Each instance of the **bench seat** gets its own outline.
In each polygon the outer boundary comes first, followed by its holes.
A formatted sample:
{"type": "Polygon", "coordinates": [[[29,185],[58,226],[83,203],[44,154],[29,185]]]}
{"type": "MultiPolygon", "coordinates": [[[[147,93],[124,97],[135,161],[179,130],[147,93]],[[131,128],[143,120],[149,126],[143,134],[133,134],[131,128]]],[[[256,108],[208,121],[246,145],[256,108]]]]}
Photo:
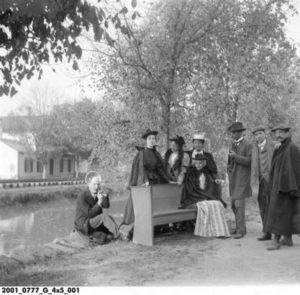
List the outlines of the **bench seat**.
{"type": "Polygon", "coordinates": [[[139,186],[131,188],[132,198],[135,217],[134,227],[133,242],[135,243],[152,246],[154,242],[154,226],[189,220],[196,219],[197,213],[197,209],[179,209],[183,187],[176,184],[165,184],[161,185],[154,185],[145,187],[139,186]]]}
{"type": "Polygon", "coordinates": [[[175,210],[169,211],[154,213],[153,216],[153,226],[183,221],[188,220],[196,219],[197,215],[197,210],[195,209],[179,209],[175,210]]]}

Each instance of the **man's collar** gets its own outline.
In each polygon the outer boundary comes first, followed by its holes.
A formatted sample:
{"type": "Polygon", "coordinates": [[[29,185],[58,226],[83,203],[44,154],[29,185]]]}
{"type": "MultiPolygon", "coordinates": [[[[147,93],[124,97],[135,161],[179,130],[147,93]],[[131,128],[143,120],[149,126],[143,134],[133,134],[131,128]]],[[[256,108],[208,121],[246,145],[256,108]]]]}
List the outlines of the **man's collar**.
{"type": "Polygon", "coordinates": [[[265,147],[266,143],[266,138],[262,143],[258,143],[258,147],[261,149],[263,149],[265,147]]]}
{"type": "Polygon", "coordinates": [[[93,194],[90,190],[89,188],[90,195],[95,199],[97,197],[97,193],[93,194]]]}
{"type": "Polygon", "coordinates": [[[233,144],[234,142],[236,144],[241,142],[244,138],[243,136],[241,137],[237,140],[233,140],[233,144]]]}

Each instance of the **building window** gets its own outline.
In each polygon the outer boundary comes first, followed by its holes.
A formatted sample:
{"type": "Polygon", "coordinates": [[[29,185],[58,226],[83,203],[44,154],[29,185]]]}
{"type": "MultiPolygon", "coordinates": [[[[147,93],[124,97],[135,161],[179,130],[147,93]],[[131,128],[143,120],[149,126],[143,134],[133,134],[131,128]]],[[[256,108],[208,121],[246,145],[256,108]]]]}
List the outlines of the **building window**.
{"type": "Polygon", "coordinates": [[[33,172],[33,159],[29,159],[29,162],[30,172],[33,172]]]}
{"type": "Polygon", "coordinates": [[[37,161],[37,172],[42,172],[43,170],[42,164],[41,161],[37,161]]]}
{"type": "Polygon", "coordinates": [[[28,160],[26,157],[24,160],[24,172],[27,173],[28,169],[28,160]]]}
{"type": "Polygon", "coordinates": [[[60,172],[63,173],[64,171],[64,160],[62,157],[60,160],[60,172]]]}
{"type": "Polygon", "coordinates": [[[53,175],[54,169],[54,160],[52,157],[50,160],[49,170],[49,174],[52,175],[53,175]]]}
{"type": "Polygon", "coordinates": [[[71,159],[68,159],[68,172],[71,172],[71,159]]]}

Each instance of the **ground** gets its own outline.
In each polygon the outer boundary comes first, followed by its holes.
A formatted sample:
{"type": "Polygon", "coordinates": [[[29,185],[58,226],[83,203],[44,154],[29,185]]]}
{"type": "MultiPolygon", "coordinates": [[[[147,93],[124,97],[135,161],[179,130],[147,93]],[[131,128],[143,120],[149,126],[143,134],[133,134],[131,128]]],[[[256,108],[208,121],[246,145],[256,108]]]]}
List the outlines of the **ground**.
{"type": "MultiPolygon", "coordinates": [[[[109,286],[193,286],[256,285],[292,284],[300,283],[300,236],[294,236],[294,247],[283,247],[277,251],[267,251],[266,249],[270,242],[260,242],[256,239],[261,233],[261,223],[259,218],[257,205],[251,200],[247,205],[247,235],[239,240],[231,239],[203,238],[197,237],[188,232],[166,235],[156,238],[154,247],[148,247],[126,242],[119,241],[89,249],[70,255],[64,254],[41,264],[33,265],[4,277],[0,278],[0,285],[40,285],[109,286]]],[[[227,213],[229,224],[233,225],[233,215],[228,207],[227,213]]]]}

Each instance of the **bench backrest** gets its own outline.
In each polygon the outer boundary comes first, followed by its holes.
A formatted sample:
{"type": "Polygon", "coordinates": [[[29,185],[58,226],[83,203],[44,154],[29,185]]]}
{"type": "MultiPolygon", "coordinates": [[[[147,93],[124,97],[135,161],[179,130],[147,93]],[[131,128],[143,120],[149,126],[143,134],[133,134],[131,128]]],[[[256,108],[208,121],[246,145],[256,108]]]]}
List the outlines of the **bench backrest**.
{"type": "Polygon", "coordinates": [[[178,209],[180,205],[181,196],[182,192],[182,186],[174,184],[163,184],[161,185],[154,185],[146,187],[132,187],[132,195],[133,199],[137,201],[138,208],[139,207],[149,206],[150,199],[152,199],[151,204],[152,210],[152,214],[155,213],[169,211],[178,209]]]}

